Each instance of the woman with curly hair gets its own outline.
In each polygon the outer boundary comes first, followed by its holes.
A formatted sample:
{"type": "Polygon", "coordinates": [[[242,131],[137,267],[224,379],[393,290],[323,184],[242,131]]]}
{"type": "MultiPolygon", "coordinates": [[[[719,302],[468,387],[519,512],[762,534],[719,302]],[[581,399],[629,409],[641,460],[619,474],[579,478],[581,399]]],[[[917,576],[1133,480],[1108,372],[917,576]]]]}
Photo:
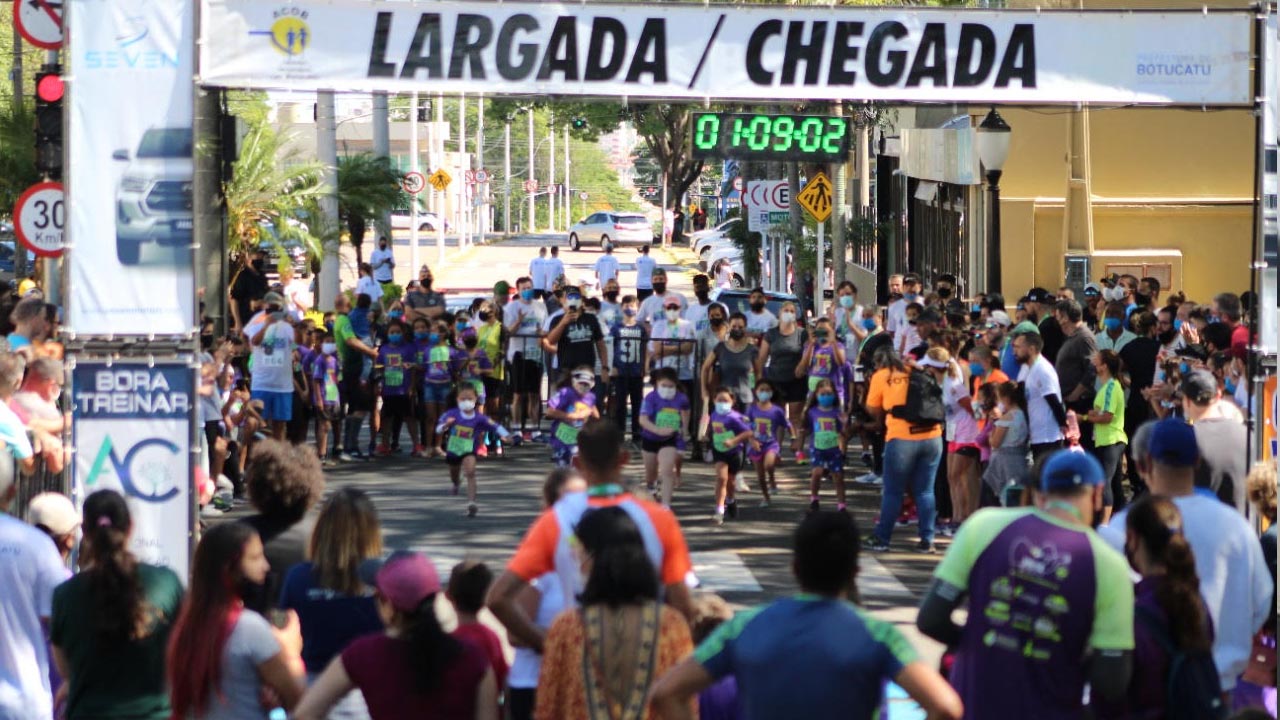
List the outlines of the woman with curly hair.
{"type": "Polygon", "coordinates": [[[246,469],[246,481],[250,502],[258,512],[242,521],[256,530],[264,546],[266,557],[271,567],[263,587],[245,598],[246,606],[261,613],[277,604],[285,571],[294,565],[305,561],[315,521],[308,513],[323,494],[325,483],[320,460],[312,449],[275,440],[260,440],[252,449],[246,469]]]}

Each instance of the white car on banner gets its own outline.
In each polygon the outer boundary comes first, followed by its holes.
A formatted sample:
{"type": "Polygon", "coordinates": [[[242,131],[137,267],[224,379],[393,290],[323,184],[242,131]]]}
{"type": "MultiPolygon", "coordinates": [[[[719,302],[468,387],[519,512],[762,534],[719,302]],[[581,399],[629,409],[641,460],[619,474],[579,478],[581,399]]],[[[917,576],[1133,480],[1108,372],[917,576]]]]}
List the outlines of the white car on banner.
{"type": "Polygon", "coordinates": [[[131,154],[128,149],[118,149],[113,154],[113,160],[129,163],[117,189],[116,246],[118,259],[122,265],[138,265],[143,244],[154,243],[163,247],[183,247],[191,245],[193,230],[193,151],[192,128],[151,128],[144,133],[135,152],[131,154]]]}

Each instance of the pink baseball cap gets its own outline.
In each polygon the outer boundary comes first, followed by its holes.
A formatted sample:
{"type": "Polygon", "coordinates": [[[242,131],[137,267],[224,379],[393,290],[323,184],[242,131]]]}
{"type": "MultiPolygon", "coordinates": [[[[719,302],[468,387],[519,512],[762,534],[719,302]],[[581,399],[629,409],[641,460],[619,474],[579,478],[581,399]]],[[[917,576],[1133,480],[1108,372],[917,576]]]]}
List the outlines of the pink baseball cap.
{"type": "Polygon", "coordinates": [[[421,553],[409,551],[396,551],[385,559],[367,559],[359,565],[359,576],[365,584],[375,587],[383,597],[387,599],[394,608],[403,612],[413,612],[430,596],[440,591],[441,583],[436,569],[431,560],[421,553]]]}

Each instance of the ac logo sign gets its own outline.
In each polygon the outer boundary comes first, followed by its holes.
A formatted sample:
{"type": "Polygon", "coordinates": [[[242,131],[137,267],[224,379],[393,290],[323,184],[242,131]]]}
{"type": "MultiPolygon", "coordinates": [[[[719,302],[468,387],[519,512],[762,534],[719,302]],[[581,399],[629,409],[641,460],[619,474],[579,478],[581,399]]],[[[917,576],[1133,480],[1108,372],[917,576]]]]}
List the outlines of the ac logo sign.
{"type": "Polygon", "coordinates": [[[121,460],[110,435],[105,435],[85,480],[85,485],[91,492],[105,472],[114,472],[126,496],[152,503],[163,503],[180,494],[179,482],[185,481],[186,470],[181,464],[181,455],[179,446],[168,440],[161,438],[144,439],[131,447],[121,460]]]}

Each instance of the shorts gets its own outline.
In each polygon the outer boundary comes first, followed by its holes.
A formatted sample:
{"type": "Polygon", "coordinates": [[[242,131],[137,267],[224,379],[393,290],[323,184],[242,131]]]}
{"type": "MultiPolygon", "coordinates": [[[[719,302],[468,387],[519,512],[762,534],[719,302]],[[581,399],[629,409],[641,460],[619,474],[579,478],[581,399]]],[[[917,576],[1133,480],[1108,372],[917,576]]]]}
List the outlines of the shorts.
{"type": "Polygon", "coordinates": [[[412,416],[410,398],[406,395],[399,395],[395,396],[383,396],[382,414],[383,418],[399,418],[404,419],[412,416]]]}
{"type": "Polygon", "coordinates": [[[981,449],[976,443],[961,443],[952,441],[947,444],[947,452],[949,453],[971,458],[977,458],[981,456],[981,449]]]}
{"type": "Polygon", "coordinates": [[[738,448],[727,452],[721,452],[712,448],[712,454],[713,462],[718,463],[723,463],[727,465],[730,475],[735,475],[741,471],[743,463],[742,453],[738,448]]]}
{"type": "Polygon", "coordinates": [[[447,465],[452,467],[461,466],[466,457],[474,457],[474,453],[469,453],[459,456],[446,454],[445,460],[447,465]]]}
{"type": "Polygon", "coordinates": [[[532,392],[539,392],[544,368],[540,362],[533,360],[526,360],[521,353],[517,353],[512,364],[512,376],[511,380],[514,391],[523,393],[532,392]]]}
{"type": "Polygon", "coordinates": [[[340,416],[340,408],[338,404],[334,403],[325,403],[316,410],[316,417],[321,420],[331,422],[338,420],[340,416]]]}
{"type": "Polygon", "coordinates": [[[452,391],[452,387],[450,383],[442,383],[424,382],[422,386],[422,396],[425,403],[442,405],[447,403],[448,398],[452,391]]]}
{"type": "Polygon", "coordinates": [[[822,469],[826,470],[834,474],[843,474],[843,454],[839,449],[825,450],[816,450],[811,448],[810,453],[810,463],[813,468],[822,469]]]}
{"type": "Polygon", "coordinates": [[[254,390],[250,392],[252,400],[261,400],[263,403],[262,418],[269,422],[289,422],[292,418],[294,392],[278,392],[254,390]]]}
{"type": "Polygon", "coordinates": [[[775,397],[773,398],[775,402],[788,403],[803,402],[807,400],[808,393],[807,386],[807,381],[803,379],[794,379],[785,381],[779,381],[769,380],[775,387],[775,397]]]}
{"type": "Polygon", "coordinates": [[[578,455],[578,447],[555,444],[551,446],[551,458],[554,464],[558,467],[570,467],[574,456],[578,455]]]}
{"type": "Polygon", "coordinates": [[[781,455],[781,450],[780,445],[776,442],[769,442],[761,445],[761,449],[758,451],[752,450],[749,446],[747,450],[747,457],[752,462],[758,464],[770,453],[777,455],[781,455]]]}
{"type": "Polygon", "coordinates": [[[487,398],[498,398],[502,397],[502,381],[496,378],[485,375],[482,379],[484,390],[484,396],[487,398]]]}
{"type": "Polygon", "coordinates": [[[642,451],[648,453],[657,453],[662,449],[667,447],[678,448],[678,435],[673,435],[667,438],[659,440],[652,440],[642,437],[641,442],[642,451]]]}

